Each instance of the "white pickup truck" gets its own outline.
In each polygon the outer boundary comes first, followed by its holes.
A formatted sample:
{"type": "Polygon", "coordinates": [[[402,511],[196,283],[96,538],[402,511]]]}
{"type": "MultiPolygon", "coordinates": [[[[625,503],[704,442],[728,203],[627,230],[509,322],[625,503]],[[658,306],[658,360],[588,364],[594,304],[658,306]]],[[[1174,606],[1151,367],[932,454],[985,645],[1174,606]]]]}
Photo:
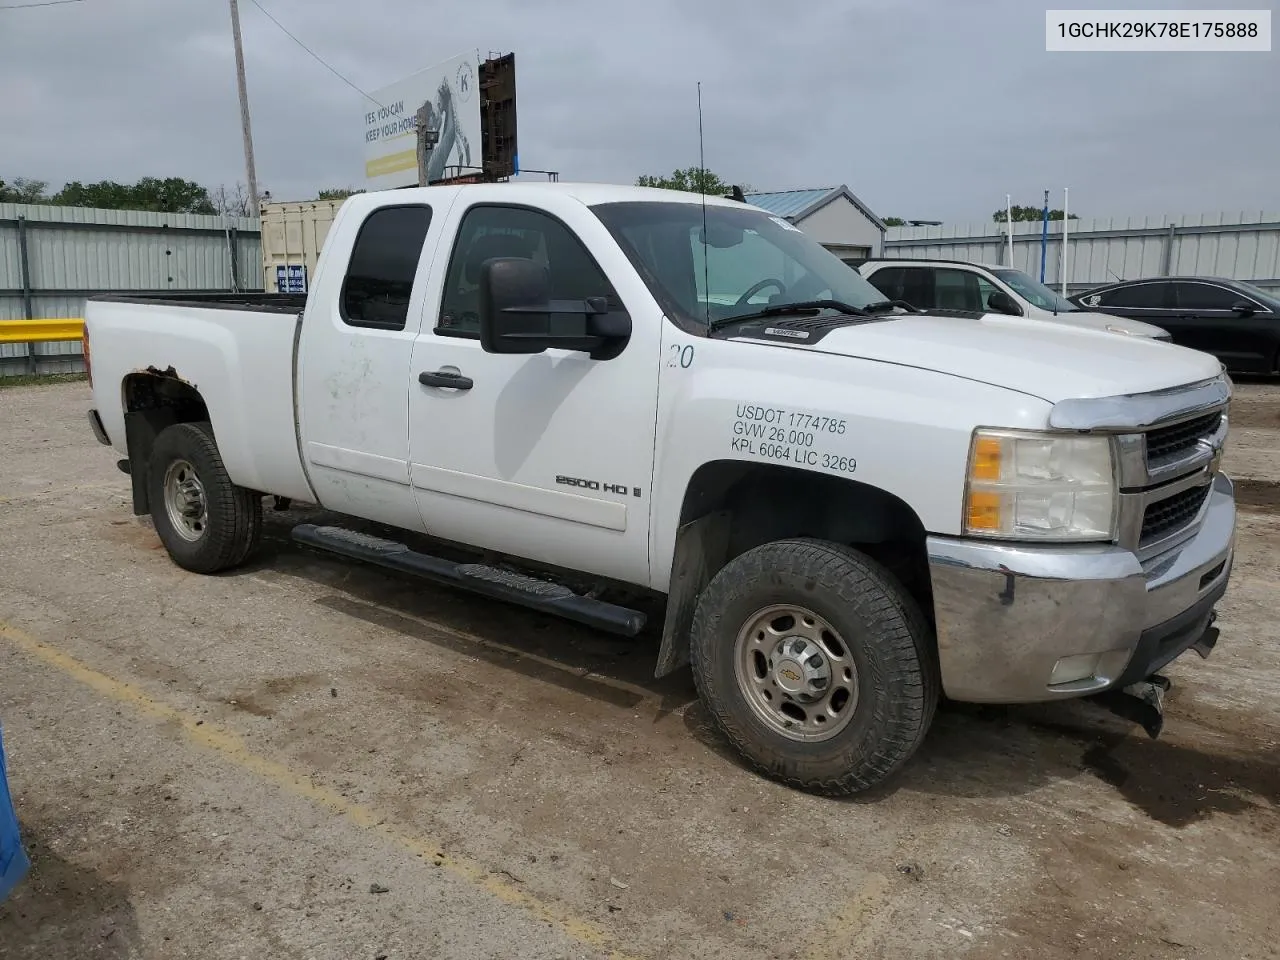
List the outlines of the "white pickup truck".
{"type": "Polygon", "coordinates": [[[147,514],[176,564],[206,574],[243,562],[260,539],[264,496],[309,503],[484,555],[465,563],[343,527],[297,524],[293,538],[310,546],[634,636],[646,623],[609,588],[649,591],[666,599],[657,674],[688,664],[714,722],[758,771],[805,789],[850,793],[883,781],[918,749],[942,693],[957,701],[1015,703],[1100,695],[1157,734],[1164,665],[1192,647],[1206,656],[1216,640],[1214,605],[1227,589],[1236,516],[1231,481],[1218,471],[1232,386],[1214,357],[1168,344],[1012,317],[934,316],[895,304],[792,225],[742,202],[612,185],[497,184],[403,190],[352,196],[334,220],[307,297],[93,298],[85,316],[97,439],[116,448],[132,480],[134,513],[147,514]]]}

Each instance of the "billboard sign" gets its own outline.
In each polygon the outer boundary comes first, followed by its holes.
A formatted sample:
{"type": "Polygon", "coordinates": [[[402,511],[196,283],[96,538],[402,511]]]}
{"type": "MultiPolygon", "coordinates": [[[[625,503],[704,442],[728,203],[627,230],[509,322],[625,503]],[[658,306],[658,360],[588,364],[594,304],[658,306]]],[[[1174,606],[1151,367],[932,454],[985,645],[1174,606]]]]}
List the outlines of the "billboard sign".
{"type": "Polygon", "coordinates": [[[364,116],[365,138],[365,177],[367,189],[376,190],[417,185],[421,163],[429,182],[476,173],[481,165],[481,103],[475,54],[465,54],[423,70],[413,76],[371,93],[378,105],[368,104],[364,116]],[[417,132],[420,122],[428,133],[420,142],[417,132]]]}

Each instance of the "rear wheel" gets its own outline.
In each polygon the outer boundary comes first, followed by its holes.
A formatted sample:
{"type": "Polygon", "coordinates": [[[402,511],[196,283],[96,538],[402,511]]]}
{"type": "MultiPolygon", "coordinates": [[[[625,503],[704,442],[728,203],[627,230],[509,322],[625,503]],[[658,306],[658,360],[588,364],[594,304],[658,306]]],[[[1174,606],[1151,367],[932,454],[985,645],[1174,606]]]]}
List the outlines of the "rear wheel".
{"type": "Polygon", "coordinates": [[[691,637],[693,673],[700,693],[718,727],[751,764],[766,775],[798,787],[826,793],[854,793],[884,781],[916,751],[930,725],[939,695],[938,673],[926,624],[914,600],[888,570],[868,557],[842,545],[815,540],[786,540],[760,546],[734,559],[715,576],[699,600],[691,637]]]}
{"type": "Polygon", "coordinates": [[[227,473],[207,422],[174,424],[161,431],[154,444],[148,470],[149,499],[154,528],[174,562],[189,571],[209,574],[241,564],[259,544],[262,530],[261,496],[234,484],[227,473]]]}

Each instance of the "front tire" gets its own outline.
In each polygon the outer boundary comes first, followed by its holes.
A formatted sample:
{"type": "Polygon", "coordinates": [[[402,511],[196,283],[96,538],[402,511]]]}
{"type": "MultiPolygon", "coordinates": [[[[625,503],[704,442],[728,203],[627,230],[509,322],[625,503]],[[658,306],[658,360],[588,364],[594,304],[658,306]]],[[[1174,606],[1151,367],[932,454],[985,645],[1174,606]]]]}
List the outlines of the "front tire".
{"type": "Polygon", "coordinates": [[[697,688],[716,725],[753,767],[767,776],[796,787],[822,793],[847,794],[866,790],[884,781],[916,751],[930,725],[939,696],[938,672],[926,623],[915,601],[886,569],[863,554],[842,545],[816,540],[785,540],[759,546],[735,558],[717,573],[698,600],[691,636],[691,660],[697,688]]]}
{"type": "Polygon", "coordinates": [[[148,468],[148,493],[153,525],[173,561],[191,572],[210,574],[239,565],[256,549],[262,534],[262,509],[260,496],[233,483],[228,475],[207,422],[174,424],[164,429],[155,440],[148,468]]]}

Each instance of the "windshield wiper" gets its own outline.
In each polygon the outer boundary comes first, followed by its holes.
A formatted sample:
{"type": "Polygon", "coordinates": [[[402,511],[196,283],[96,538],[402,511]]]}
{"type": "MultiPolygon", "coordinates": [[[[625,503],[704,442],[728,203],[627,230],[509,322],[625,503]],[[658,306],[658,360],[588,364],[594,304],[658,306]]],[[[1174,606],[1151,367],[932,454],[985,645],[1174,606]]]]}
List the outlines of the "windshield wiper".
{"type": "Polygon", "coordinates": [[[910,312],[922,312],[920,309],[904,300],[898,299],[885,299],[887,300],[873,302],[862,309],[869,313],[877,312],[894,308],[900,308],[910,312]]]}
{"type": "Polygon", "coordinates": [[[817,299],[790,303],[773,305],[754,312],[719,318],[709,323],[708,332],[713,332],[731,324],[775,316],[794,315],[814,315],[825,309],[834,310],[844,314],[867,317],[871,315],[864,309],[833,299],[817,299]]]}

